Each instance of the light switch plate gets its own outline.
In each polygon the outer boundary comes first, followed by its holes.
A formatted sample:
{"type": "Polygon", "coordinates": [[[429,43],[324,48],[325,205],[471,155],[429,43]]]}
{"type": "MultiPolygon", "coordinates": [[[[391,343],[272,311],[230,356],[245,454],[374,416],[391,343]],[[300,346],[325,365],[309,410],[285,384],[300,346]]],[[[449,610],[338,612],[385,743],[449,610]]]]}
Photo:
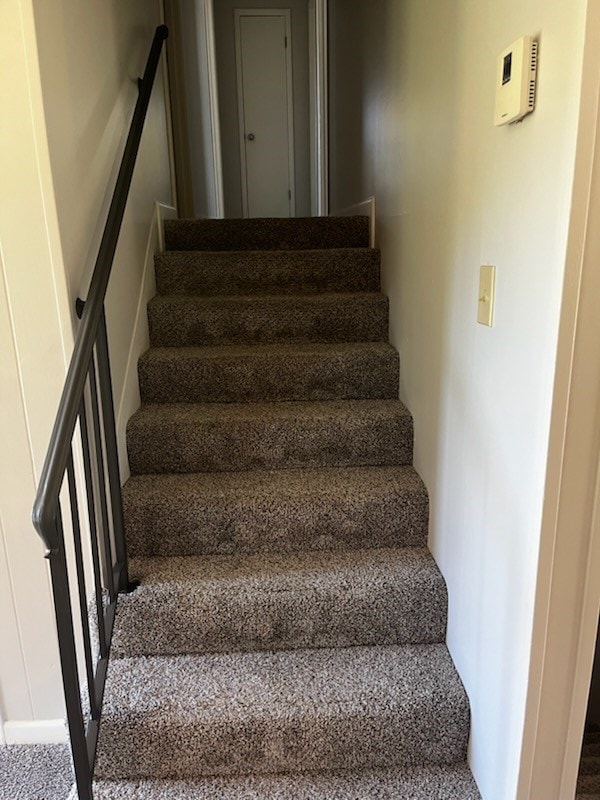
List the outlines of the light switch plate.
{"type": "Polygon", "coordinates": [[[480,274],[478,304],[478,314],[477,319],[478,323],[491,327],[493,325],[495,286],[495,266],[487,265],[480,266],[480,274]]]}

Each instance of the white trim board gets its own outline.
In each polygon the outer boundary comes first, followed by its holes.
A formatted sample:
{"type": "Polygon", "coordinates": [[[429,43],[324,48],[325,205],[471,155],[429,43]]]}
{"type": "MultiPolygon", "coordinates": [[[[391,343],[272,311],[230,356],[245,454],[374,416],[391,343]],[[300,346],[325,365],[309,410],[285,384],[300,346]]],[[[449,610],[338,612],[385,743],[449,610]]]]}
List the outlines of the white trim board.
{"type": "Polygon", "coordinates": [[[332,216],[369,216],[369,246],[373,249],[376,245],[375,227],[376,225],[376,207],[375,196],[371,196],[366,199],[343,209],[333,212],[332,216]]]}
{"type": "Polygon", "coordinates": [[[308,6],[309,24],[309,68],[310,112],[311,135],[310,139],[311,173],[311,213],[316,216],[326,216],[329,212],[328,157],[328,0],[309,0],[308,6]]]}
{"type": "Polygon", "coordinates": [[[207,81],[209,93],[209,106],[211,135],[212,167],[214,186],[215,214],[217,218],[224,218],[224,197],[220,121],[218,97],[217,62],[216,58],[214,8],[213,0],[203,0],[205,45],[206,53],[207,81]]]}
{"type": "Polygon", "coordinates": [[[168,219],[177,219],[177,209],[173,207],[155,200],[155,217],[158,228],[158,252],[162,253],[165,249],[164,222],[168,219]]]}
{"type": "Polygon", "coordinates": [[[136,313],[130,340],[124,383],[119,397],[115,398],[116,404],[116,424],[119,461],[122,483],[129,477],[129,471],[126,444],[126,422],[139,406],[140,402],[138,378],[136,366],[138,358],[149,346],[148,324],[146,311],[147,301],[155,294],[154,255],[165,250],[164,233],[164,220],[177,218],[177,212],[174,207],[155,201],[155,211],[149,222],[143,270],[138,290],[136,313]]]}
{"type": "Polygon", "coordinates": [[[55,720],[19,721],[6,721],[3,725],[3,737],[6,745],[60,744],[68,743],[68,734],[65,720],[60,718],[55,720]]]}

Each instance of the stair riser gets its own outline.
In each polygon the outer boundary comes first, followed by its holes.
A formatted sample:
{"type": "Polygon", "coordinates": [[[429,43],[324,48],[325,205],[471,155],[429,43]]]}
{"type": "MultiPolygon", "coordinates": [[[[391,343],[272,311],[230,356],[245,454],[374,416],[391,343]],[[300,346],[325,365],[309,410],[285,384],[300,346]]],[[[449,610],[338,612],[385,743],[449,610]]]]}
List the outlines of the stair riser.
{"type": "Polygon", "coordinates": [[[153,347],[178,347],[212,345],[232,345],[285,342],[294,343],[388,341],[388,298],[374,294],[364,295],[332,296],[313,302],[310,298],[276,299],[243,299],[211,301],[167,297],[154,299],[148,306],[150,342],[153,347]]]}
{"type": "Polygon", "coordinates": [[[321,357],[285,353],[274,355],[258,353],[254,356],[224,356],[218,360],[209,358],[169,359],[168,353],[161,359],[141,360],[138,369],[142,401],[150,403],[189,402],[236,402],[355,399],[392,399],[398,395],[399,365],[397,353],[389,351],[378,353],[356,351],[343,356],[321,357]]]}
{"type": "Polygon", "coordinates": [[[354,773],[310,773],[291,775],[265,776],[260,775],[235,778],[209,778],[191,781],[95,782],[94,787],[94,800],[217,800],[290,800],[294,798],[301,800],[409,800],[482,800],[466,764],[457,764],[450,767],[430,766],[404,770],[382,770],[354,773]]]}
{"type": "Polygon", "coordinates": [[[428,531],[428,499],[426,491],[402,491],[393,489],[356,496],[323,493],[319,496],[292,494],[275,499],[259,495],[234,494],[225,490],[218,495],[173,490],[169,493],[134,491],[126,485],[123,497],[128,546],[132,555],[154,556],[293,552],[354,549],[377,547],[426,546],[428,531]]]}
{"type": "MultiPolygon", "coordinates": [[[[299,588],[283,592],[253,592],[252,588],[241,586],[236,596],[206,590],[194,594],[192,586],[185,594],[169,595],[168,590],[142,585],[135,596],[120,599],[117,629],[113,638],[111,653],[112,658],[152,655],[171,655],[244,651],[265,651],[384,644],[430,644],[443,642],[445,637],[447,603],[444,583],[440,576],[416,576],[407,586],[386,584],[382,580],[366,579],[358,586],[329,587],[325,590],[299,588]]],[[[131,574],[138,576],[134,566],[131,574]]]]}
{"type": "Polygon", "coordinates": [[[138,424],[134,418],[129,423],[127,436],[131,474],[180,473],[225,471],[314,468],[328,466],[384,466],[411,464],[413,439],[412,418],[390,415],[377,417],[352,416],[329,419],[271,419],[259,418],[248,420],[191,421],[175,418],[138,424]]]}
{"type": "Polygon", "coordinates": [[[165,244],[167,250],[208,250],[221,251],[262,250],[292,250],[369,247],[369,218],[358,217],[332,217],[293,219],[238,219],[216,220],[166,220],[165,225],[165,244]]]}
{"type": "Polygon", "coordinates": [[[142,714],[137,717],[118,720],[110,716],[103,719],[104,754],[97,770],[99,779],[104,777],[104,765],[109,768],[111,779],[154,777],[158,778],[214,776],[383,768],[436,764],[452,765],[465,759],[469,718],[466,707],[456,708],[442,702],[428,707],[425,703],[412,710],[403,708],[401,703],[390,703],[387,708],[375,708],[366,700],[362,714],[345,716],[343,707],[335,715],[330,708],[321,714],[317,708],[307,717],[274,718],[236,724],[234,720],[225,718],[216,725],[204,724],[201,713],[193,726],[182,724],[157,724],[142,714]]]}
{"type": "Polygon", "coordinates": [[[378,251],[363,249],[348,251],[271,252],[223,253],[166,252],[155,257],[155,267],[157,290],[159,294],[186,294],[202,296],[264,294],[268,295],[305,294],[324,292],[379,292],[380,255],[378,251]]]}

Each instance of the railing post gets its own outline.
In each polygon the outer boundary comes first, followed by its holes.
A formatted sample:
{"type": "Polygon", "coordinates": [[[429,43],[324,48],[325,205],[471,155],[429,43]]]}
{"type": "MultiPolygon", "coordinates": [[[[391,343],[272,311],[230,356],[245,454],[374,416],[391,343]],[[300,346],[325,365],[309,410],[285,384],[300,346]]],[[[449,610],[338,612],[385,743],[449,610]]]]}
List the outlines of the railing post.
{"type": "Polygon", "coordinates": [[[129,579],[128,561],[123,512],[121,485],[112,384],[105,312],[103,308],[100,319],[97,343],[97,354],[99,389],[102,412],[106,450],[107,466],[115,548],[115,558],[120,571],[119,578],[118,591],[129,592],[138,584],[132,584],[129,579]]]}
{"type": "Polygon", "coordinates": [[[92,789],[92,773],[81,704],[81,698],[75,641],[62,522],[60,509],[57,509],[54,532],[48,532],[50,538],[55,538],[58,546],[47,554],[50,565],[62,676],[70,741],[76,783],[79,800],[93,800],[92,789]]]}

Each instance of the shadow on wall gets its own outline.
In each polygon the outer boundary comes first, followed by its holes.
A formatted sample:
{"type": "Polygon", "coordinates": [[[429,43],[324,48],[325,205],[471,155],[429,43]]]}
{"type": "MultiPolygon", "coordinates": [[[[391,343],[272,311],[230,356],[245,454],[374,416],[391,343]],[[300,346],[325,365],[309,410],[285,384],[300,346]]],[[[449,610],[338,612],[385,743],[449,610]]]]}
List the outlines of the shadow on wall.
{"type": "Polygon", "coordinates": [[[454,166],[456,86],[458,17],[455,7],[429,17],[431,27],[446,34],[447,50],[438,49],[434,58],[419,55],[411,30],[430,14],[430,9],[386,0],[371,5],[361,0],[330,0],[330,146],[331,202],[333,209],[348,207],[371,195],[377,195],[377,242],[383,252],[382,277],[383,289],[391,299],[390,327],[391,341],[402,351],[401,394],[413,412],[410,399],[426,396],[429,436],[416,435],[422,460],[436,464],[442,406],[442,361],[447,357],[445,341],[452,286],[450,273],[440,273],[437,266],[445,260],[453,236],[455,203],[448,202],[448,196],[430,192],[431,184],[455,186],[454,166]],[[400,318],[404,320],[403,330],[417,328],[420,304],[415,298],[431,294],[426,351],[429,367],[426,373],[413,362],[413,347],[401,339],[400,318]],[[420,73],[409,77],[421,87],[418,103],[407,92],[403,70],[408,63],[420,73]],[[427,391],[412,391],[402,377],[406,369],[428,380],[427,391]],[[405,158],[407,142],[420,138],[427,160],[405,158]],[[422,238],[423,225],[428,227],[432,235],[422,238]],[[412,261],[418,261],[419,269],[412,269],[412,261]]]}

